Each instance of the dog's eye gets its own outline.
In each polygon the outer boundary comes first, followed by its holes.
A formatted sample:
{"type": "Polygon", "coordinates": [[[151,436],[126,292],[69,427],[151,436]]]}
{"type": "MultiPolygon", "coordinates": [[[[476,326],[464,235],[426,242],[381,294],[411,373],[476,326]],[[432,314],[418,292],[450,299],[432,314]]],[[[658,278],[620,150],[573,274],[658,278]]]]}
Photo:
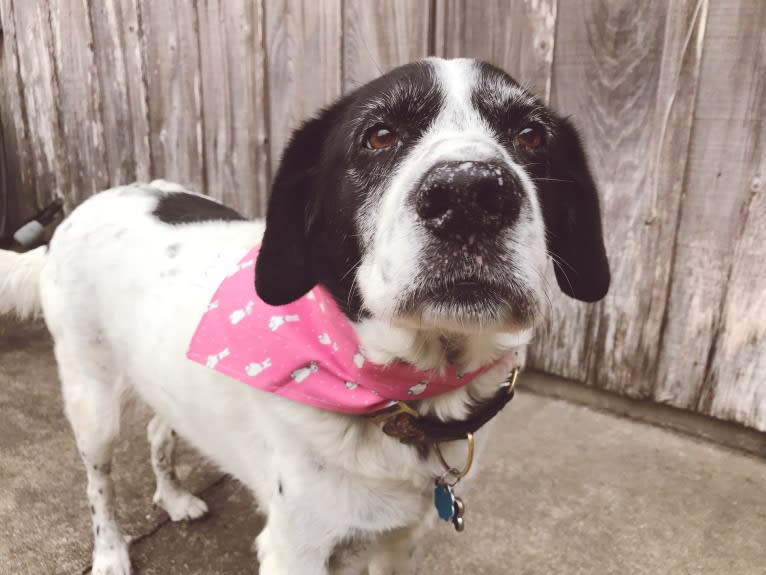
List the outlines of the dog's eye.
{"type": "Polygon", "coordinates": [[[541,127],[532,125],[522,130],[518,133],[517,138],[518,143],[524,147],[531,149],[536,149],[542,144],[543,138],[543,132],[541,127]]]}
{"type": "Polygon", "coordinates": [[[397,143],[398,139],[396,134],[394,131],[383,125],[376,125],[367,132],[366,137],[365,144],[367,148],[375,150],[382,150],[390,147],[397,143]]]}

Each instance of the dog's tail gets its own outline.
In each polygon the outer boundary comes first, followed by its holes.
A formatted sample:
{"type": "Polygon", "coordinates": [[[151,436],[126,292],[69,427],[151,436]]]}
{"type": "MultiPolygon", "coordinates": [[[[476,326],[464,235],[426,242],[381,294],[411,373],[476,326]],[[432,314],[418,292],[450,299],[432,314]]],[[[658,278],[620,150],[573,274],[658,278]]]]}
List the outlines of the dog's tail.
{"type": "Polygon", "coordinates": [[[44,246],[23,254],[10,251],[0,250],[0,314],[16,313],[20,318],[37,317],[42,316],[42,309],[40,293],[40,276],[47,259],[47,247],[44,246]]]}

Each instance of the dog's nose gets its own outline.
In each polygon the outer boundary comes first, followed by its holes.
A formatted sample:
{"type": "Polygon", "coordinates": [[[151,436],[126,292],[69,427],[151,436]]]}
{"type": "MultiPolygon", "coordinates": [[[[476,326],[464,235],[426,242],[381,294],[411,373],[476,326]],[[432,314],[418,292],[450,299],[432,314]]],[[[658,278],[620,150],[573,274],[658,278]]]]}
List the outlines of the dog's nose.
{"type": "Polygon", "coordinates": [[[522,199],[521,185],[517,178],[503,165],[489,162],[458,161],[438,164],[427,173],[415,193],[415,208],[418,215],[430,231],[439,237],[452,238],[467,233],[479,233],[484,234],[496,232],[513,223],[518,216],[522,199]]]}

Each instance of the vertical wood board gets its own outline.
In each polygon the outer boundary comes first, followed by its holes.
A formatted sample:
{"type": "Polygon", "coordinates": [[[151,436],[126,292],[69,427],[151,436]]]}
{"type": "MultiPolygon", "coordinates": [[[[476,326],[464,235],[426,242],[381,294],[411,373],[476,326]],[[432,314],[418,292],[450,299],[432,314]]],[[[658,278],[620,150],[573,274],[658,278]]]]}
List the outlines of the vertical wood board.
{"type": "Polygon", "coordinates": [[[46,205],[55,197],[60,197],[69,185],[69,170],[64,155],[64,145],[58,108],[59,101],[53,38],[48,1],[43,0],[30,0],[14,3],[14,27],[16,31],[16,47],[18,55],[19,69],[26,111],[27,126],[35,174],[37,205],[46,205]]]}
{"type": "MultiPolygon", "coordinates": [[[[557,294],[553,321],[543,342],[534,347],[533,362],[538,367],[634,397],[651,397],[657,361],[657,349],[662,333],[677,217],[690,134],[706,11],[706,2],[690,1],[672,3],[612,3],[607,7],[594,3],[582,13],[584,22],[559,22],[552,103],[565,113],[574,113],[574,120],[582,132],[602,194],[605,238],[612,272],[612,286],[605,300],[594,306],[572,302],[557,294]]],[[[571,13],[574,7],[563,3],[559,8],[571,13]]]]}
{"type": "Polygon", "coordinates": [[[567,299],[555,289],[554,307],[546,334],[534,347],[532,357],[534,366],[581,381],[591,381],[610,389],[622,389],[633,393],[635,350],[640,341],[640,323],[634,320],[645,312],[649,302],[643,288],[648,282],[657,258],[670,256],[646,250],[655,233],[644,224],[653,208],[646,189],[650,170],[647,153],[656,134],[655,111],[657,105],[664,31],[667,6],[661,1],[635,3],[631,1],[605,3],[590,1],[567,17],[559,19],[556,38],[551,102],[561,113],[570,114],[582,134],[601,193],[605,238],[612,276],[612,288],[600,304],[584,304],[567,299]]]}
{"type": "Polygon", "coordinates": [[[58,84],[58,98],[56,104],[60,119],[62,135],[62,158],[69,170],[67,181],[61,183],[61,191],[72,205],[76,205],[86,198],[106,188],[109,181],[104,150],[104,135],[101,117],[101,95],[93,48],[94,44],[87,0],[71,0],[67,2],[51,2],[50,13],[54,44],[55,77],[58,84]]]}
{"type": "Polygon", "coordinates": [[[137,0],[102,0],[90,3],[91,22],[96,66],[101,96],[100,101],[104,134],[105,154],[110,186],[127,184],[133,181],[149,181],[151,172],[151,156],[149,140],[149,128],[148,107],[141,46],[140,14],[137,0]]]}
{"type": "Polygon", "coordinates": [[[343,65],[343,90],[348,91],[384,73],[397,66],[426,57],[429,53],[429,38],[431,3],[426,1],[398,0],[345,0],[343,20],[344,30],[343,65]]]}
{"type": "Polygon", "coordinates": [[[436,0],[435,29],[435,54],[446,58],[469,57],[485,60],[505,70],[519,82],[547,101],[550,97],[551,69],[553,62],[557,0],[542,0],[533,2],[518,0],[436,0]],[[487,33],[488,30],[502,30],[502,33],[487,33]]]}
{"type": "Polygon", "coordinates": [[[292,131],[308,118],[340,96],[341,92],[342,35],[341,0],[275,0],[268,3],[266,10],[266,47],[268,58],[269,121],[271,173],[275,173],[284,148],[292,131]]]}
{"type": "Polygon", "coordinates": [[[142,50],[147,89],[149,127],[152,169],[151,177],[173,180],[185,185],[198,192],[205,192],[205,171],[200,61],[197,13],[192,4],[183,0],[139,0],[143,34],[142,50]]]}
{"type": "Polygon", "coordinates": [[[706,32],[685,192],[679,225],[666,327],[663,336],[657,387],[654,396],[656,400],[707,413],[714,407],[718,414],[737,413],[748,418],[747,424],[764,427],[763,405],[747,408],[748,401],[763,396],[763,360],[733,368],[732,361],[737,357],[753,359],[762,348],[765,318],[762,305],[764,287],[749,282],[762,276],[763,262],[746,258],[763,254],[763,247],[755,241],[763,234],[756,228],[763,225],[763,203],[759,197],[763,172],[764,63],[765,58],[763,30],[766,25],[766,8],[758,0],[743,0],[736,3],[712,3],[706,32]],[[738,388],[742,399],[740,404],[732,396],[738,388]]]}
{"type": "Polygon", "coordinates": [[[0,115],[5,154],[7,194],[6,232],[9,233],[21,224],[23,220],[33,214],[36,207],[36,174],[32,138],[28,125],[25,97],[19,62],[14,12],[15,8],[12,0],[0,0],[0,24],[2,28],[2,44],[0,44],[0,115]]]}
{"type": "Polygon", "coordinates": [[[742,423],[766,432],[766,267],[755,262],[766,262],[766,196],[763,192],[763,176],[766,159],[763,155],[763,143],[761,139],[758,171],[750,180],[750,194],[743,209],[743,224],[738,238],[720,321],[720,327],[712,349],[710,365],[705,375],[705,394],[701,398],[704,411],[715,417],[742,423]]]}
{"type": "Polygon", "coordinates": [[[262,20],[262,2],[249,0],[200,0],[198,5],[203,125],[202,139],[207,193],[251,217],[263,214],[263,200],[267,194],[268,162],[267,129],[265,107],[266,102],[262,20]]]}

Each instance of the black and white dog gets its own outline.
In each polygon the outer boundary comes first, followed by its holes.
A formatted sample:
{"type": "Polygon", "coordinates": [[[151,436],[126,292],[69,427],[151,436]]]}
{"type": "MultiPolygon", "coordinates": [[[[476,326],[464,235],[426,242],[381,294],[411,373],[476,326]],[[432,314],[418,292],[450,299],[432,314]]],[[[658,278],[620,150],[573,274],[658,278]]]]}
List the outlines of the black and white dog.
{"type": "MultiPolygon", "coordinates": [[[[508,368],[523,362],[524,349],[546,310],[546,267],[552,258],[560,289],[578,300],[595,301],[605,296],[610,279],[603,241],[597,192],[575,129],[501,70],[479,61],[430,59],[400,67],[349,94],[295,131],[274,180],[266,222],[244,220],[231,210],[165,181],[115,188],[87,200],[59,227],[49,246],[22,255],[0,251],[0,311],[43,315],[54,339],[66,409],[88,476],[87,494],[93,511],[94,574],[129,574],[128,547],[114,519],[110,463],[125,394],[134,392],[156,412],[148,430],[157,485],[155,499],[174,520],[199,518],[207,505],[179,485],[171,469],[175,431],[253,490],[268,520],[256,543],[262,575],[383,574],[414,573],[418,536],[437,519],[432,503],[434,479],[445,472],[433,450],[416,449],[382,433],[370,418],[324,411],[248,387],[186,359],[185,350],[216,285],[211,272],[230,252],[240,252],[262,241],[256,272],[257,293],[267,304],[283,304],[299,298],[318,283],[324,286],[353,324],[367,360],[382,364],[400,360],[427,371],[453,364],[468,372],[509,357],[461,389],[412,404],[421,413],[460,423],[478,403],[494,395],[508,368]]],[[[464,445],[443,444],[446,460],[464,461],[464,445]]]]}

